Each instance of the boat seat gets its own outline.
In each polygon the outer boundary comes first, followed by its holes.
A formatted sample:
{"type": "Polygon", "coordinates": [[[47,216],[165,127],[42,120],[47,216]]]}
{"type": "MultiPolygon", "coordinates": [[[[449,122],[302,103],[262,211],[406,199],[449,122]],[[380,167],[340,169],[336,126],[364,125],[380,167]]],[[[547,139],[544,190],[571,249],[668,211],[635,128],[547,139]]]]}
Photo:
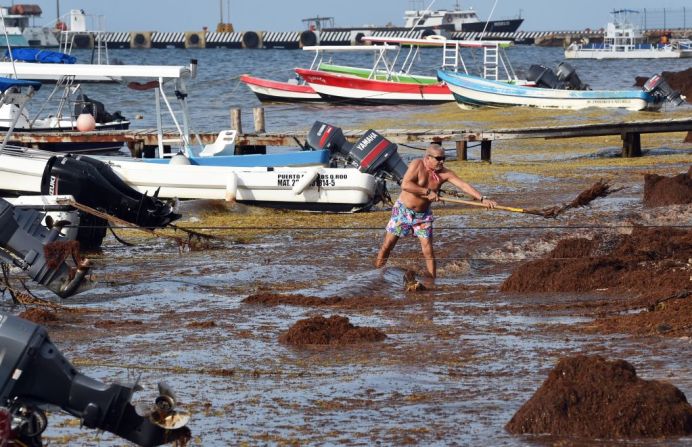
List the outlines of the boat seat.
{"type": "Polygon", "coordinates": [[[235,139],[237,134],[237,130],[222,130],[218,135],[216,139],[213,143],[205,145],[199,156],[211,156],[223,154],[226,155],[233,155],[235,148],[235,139]]]}

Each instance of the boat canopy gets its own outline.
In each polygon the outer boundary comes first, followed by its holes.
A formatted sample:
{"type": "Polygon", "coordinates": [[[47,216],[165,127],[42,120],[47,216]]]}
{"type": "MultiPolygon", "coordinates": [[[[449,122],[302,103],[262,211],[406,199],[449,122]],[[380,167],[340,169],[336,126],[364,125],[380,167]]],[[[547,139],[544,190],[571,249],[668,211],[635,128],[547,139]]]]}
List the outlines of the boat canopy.
{"type": "Polygon", "coordinates": [[[333,46],[325,45],[317,46],[306,46],[302,49],[306,51],[327,52],[374,52],[389,51],[396,51],[397,48],[393,46],[367,46],[339,45],[333,46]]]}
{"type": "Polygon", "coordinates": [[[0,91],[4,92],[8,89],[14,87],[32,87],[36,90],[39,90],[42,84],[36,81],[31,81],[25,80],[0,77],[0,91]]]}
{"type": "Polygon", "coordinates": [[[472,48],[498,47],[503,48],[512,46],[512,41],[486,40],[454,40],[437,37],[429,39],[425,38],[419,39],[411,38],[378,37],[366,36],[361,40],[375,44],[389,44],[419,46],[432,46],[436,47],[453,46],[472,48]]]}
{"type": "MultiPolygon", "coordinates": [[[[11,58],[16,61],[30,62],[45,63],[72,64],[76,63],[76,57],[60,52],[46,50],[35,48],[13,48],[11,52],[11,58]]],[[[10,60],[10,54],[9,50],[5,50],[5,58],[10,60]]]]}

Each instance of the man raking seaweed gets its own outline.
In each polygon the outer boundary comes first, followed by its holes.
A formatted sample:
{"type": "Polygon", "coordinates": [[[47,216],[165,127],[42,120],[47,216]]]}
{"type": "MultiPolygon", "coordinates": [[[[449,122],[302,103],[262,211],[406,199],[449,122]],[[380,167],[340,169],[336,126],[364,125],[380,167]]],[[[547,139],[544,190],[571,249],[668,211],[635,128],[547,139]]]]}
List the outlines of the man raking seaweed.
{"type": "Polygon", "coordinates": [[[401,183],[401,193],[392,209],[392,214],[386,228],[385,238],[375,261],[375,267],[379,268],[384,267],[392,250],[401,236],[418,236],[420,243],[428,274],[433,280],[436,276],[436,262],[433,246],[433,229],[432,224],[434,219],[431,208],[431,203],[439,201],[463,204],[507,211],[539,215],[546,218],[555,218],[568,209],[584,206],[593,200],[621,189],[611,189],[606,182],[600,181],[582,193],[572,202],[539,210],[500,206],[494,201],[488,198],[444,166],[445,158],[444,148],[433,142],[426,150],[425,156],[421,159],[415,159],[410,163],[401,183]],[[439,189],[447,181],[477,201],[475,202],[440,196],[446,192],[439,189]]]}

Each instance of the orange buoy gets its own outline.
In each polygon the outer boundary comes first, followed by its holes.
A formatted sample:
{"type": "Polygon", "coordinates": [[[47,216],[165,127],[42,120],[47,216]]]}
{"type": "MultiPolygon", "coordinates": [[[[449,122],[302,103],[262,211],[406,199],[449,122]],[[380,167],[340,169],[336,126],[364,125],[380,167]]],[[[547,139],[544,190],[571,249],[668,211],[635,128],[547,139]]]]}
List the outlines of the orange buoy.
{"type": "Polygon", "coordinates": [[[91,114],[87,113],[83,113],[78,116],[76,124],[77,130],[84,132],[93,131],[96,127],[96,123],[94,118],[91,114]]]}

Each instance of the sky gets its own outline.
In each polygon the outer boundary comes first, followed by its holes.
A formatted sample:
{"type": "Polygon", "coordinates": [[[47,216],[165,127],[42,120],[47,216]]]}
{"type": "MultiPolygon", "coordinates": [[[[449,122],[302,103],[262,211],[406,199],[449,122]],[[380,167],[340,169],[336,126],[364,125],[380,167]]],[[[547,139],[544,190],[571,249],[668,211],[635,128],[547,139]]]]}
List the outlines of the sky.
{"type": "MultiPolygon", "coordinates": [[[[106,31],[197,31],[206,26],[211,30],[215,29],[223,11],[223,21],[231,21],[236,31],[299,31],[306,28],[301,19],[318,15],[334,17],[336,26],[385,25],[389,23],[403,27],[403,12],[414,4],[411,0],[31,0],[10,2],[6,0],[1,4],[22,3],[32,3],[40,5],[44,15],[35,21],[36,25],[45,25],[57,18],[56,12],[58,3],[61,15],[68,13],[70,9],[84,9],[87,14],[102,17],[106,31]]],[[[587,28],[597,29],[604,27],[610,18],[609,12],[615,9],[661,10],[667,8],[674,10],[680,23],[684,6],[686,27],[692,28],[692,0],[476,0],[472,1],[460,1],[461,7],[473,7],[482,19],[488,18],[495,3],[492,19],[514,18],[520,15],[525,19],[520,31],[581,30],[587,28]]],[[[431,9],[450,9],[455,5],[455,0],[435,0],[431,9]]],[[[416,2],[427,6],[432,0],[416,2]]]]}

